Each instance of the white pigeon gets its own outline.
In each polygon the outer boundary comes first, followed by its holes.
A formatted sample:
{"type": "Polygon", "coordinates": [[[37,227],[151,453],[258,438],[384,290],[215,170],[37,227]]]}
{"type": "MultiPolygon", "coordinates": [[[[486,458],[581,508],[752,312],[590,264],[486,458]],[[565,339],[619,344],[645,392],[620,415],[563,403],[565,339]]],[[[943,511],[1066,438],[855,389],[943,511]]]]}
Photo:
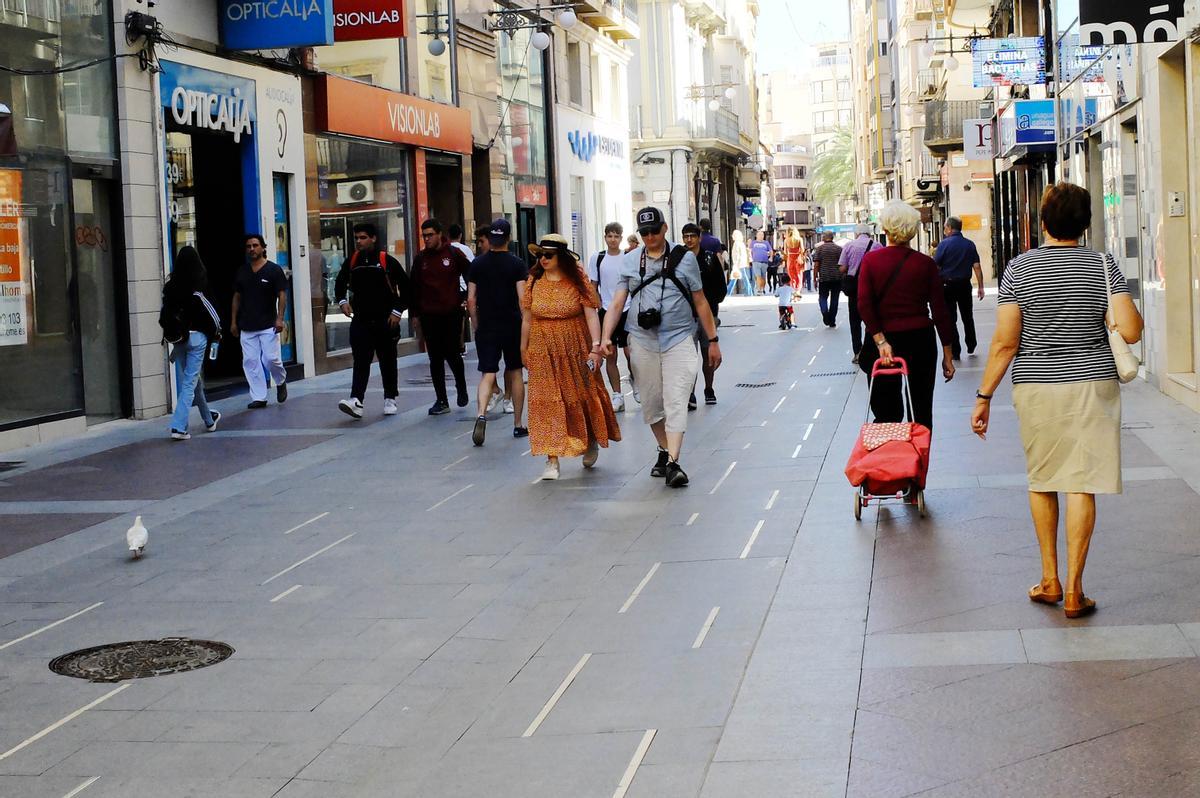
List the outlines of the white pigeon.
{"type": "Polygon", "coordinates": [[[142,521],[142,516],[136,516],[134,524],[126,531],[126,538],[129,549],[134,559],[139,559],[143,553],[148,541],[148,532],[142,521]]]}

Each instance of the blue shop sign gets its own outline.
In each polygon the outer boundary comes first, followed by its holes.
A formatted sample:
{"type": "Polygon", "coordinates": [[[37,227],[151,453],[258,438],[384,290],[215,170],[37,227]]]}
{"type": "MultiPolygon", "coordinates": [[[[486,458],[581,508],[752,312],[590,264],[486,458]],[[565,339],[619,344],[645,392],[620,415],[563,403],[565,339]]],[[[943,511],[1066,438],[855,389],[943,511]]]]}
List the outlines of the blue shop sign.
{"type": "Polygon", "coordinates": [[[333,0],[219,0],[221,44],[230,49],[250,50],[334,44],[334,23],[333,0]]]}
{"type": "Polygon", "coordinates": [[[579,159],[590,163],[596,154],[616,158],[623,158],[625,154],[624,143],[617,139],[579,130],[567,132],[567,138],[573,153],[579,159]]]}
{"type": "MultiPolygon", "coordinates": [[[[1026,147],[1032,150],[1043,150],[1053,147],[1057,141],[1055,99],[1039,100],[1019,100],[1012,103],[1002,114],[1000,121],[1000,155],[1007,154],[1017,147],[1026,147]]],[[[1063,100],[1062,116],[1064,128],[1074,135],[1096,123],[1098,105],[1095,98],[1089,98],[1083,103],[1063,100]]]]}
{"type": "Polygon", "coordinates": [[[253,80],[168,61],[161,61],[160,92],[162,104],[172,119],[181,126],[215,130],[232,134],[235,142],[240,142],[243,136],[252,136],[256,115],[255,84],[253,80]]]}

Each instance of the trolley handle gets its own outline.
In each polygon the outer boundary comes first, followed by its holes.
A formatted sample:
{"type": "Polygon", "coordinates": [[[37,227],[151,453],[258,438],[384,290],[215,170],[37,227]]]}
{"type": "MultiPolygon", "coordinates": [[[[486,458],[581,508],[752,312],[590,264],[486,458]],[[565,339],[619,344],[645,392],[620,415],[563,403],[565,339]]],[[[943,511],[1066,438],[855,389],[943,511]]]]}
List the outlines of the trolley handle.
{"type": "Polygon", "coordinates": [[[900,357],[892,357],[896,367],[886,367],[882,365],[882,359],[877,359],[873,366],[871,374],[872,378],[879,375],[900,375],[907,376],[908,372],[907,364],[905,359],[900,357]]]}

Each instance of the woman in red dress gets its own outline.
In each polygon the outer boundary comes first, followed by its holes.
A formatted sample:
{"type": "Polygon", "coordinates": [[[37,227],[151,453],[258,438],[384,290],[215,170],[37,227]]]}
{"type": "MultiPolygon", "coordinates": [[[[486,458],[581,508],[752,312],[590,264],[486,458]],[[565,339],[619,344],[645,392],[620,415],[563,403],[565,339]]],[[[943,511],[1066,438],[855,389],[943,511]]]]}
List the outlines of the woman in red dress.
{"type": "Polygon", "coordinates": [[[801,293],[801,276],[805,266],[805,255],[803,239],[799,235],[795,228],[789,228],[787,234],[784,247],[787,271],[796,295],[801,293]]]}

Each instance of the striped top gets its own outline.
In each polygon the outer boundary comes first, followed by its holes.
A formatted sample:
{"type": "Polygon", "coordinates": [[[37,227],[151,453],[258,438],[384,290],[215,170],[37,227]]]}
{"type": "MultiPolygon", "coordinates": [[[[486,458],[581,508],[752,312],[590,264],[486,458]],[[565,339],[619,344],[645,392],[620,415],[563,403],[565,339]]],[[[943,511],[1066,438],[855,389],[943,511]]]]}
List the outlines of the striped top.
{"type": "Polygon", "coordinates": [[[1066,383],[1118,379],[1115,362],[1110,349],[1104,320],[1108,299],[1103,278],[1107,277],[1113,294],[1129,294],[1126,280],[1112,257],[1083,247],[1043,247],[1027,251],[1009,264],[1001,281],[998,303],[1019,305],[1022,315],[1020,342],[1012,373],[1013,383],[1066,383]]]}

